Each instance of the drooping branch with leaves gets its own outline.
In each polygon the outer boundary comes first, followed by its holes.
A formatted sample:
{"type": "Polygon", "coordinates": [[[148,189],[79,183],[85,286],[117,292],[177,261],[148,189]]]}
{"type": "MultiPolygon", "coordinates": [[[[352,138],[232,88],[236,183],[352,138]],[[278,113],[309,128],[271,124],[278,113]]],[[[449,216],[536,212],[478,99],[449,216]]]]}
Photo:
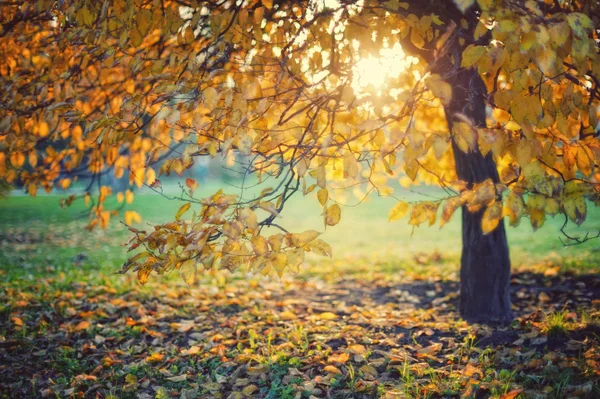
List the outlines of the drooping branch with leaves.
{"type": "MultiPolygon", "coordinates": [[[[128,176],[131,186],[147,186],[161,194],[160,175],[181,174],[203,157],[238,159],[243,180],[251,176],[265,187],[257,196],[242,192],[218,192],[204,199],[194,196],[199,183],[187,178],[182,195],[173,198],[184,202],[173,221],[143,231],[131,226],[130,250],[137,250],[122,270],[135,272],[142,283],[152,274],[190,268],[246,269],[265,274],[297,269],[308,252],[331,256],[332,250],[315,231],[293,232],[278,219],[291,195],[316,192],[326,227],[338,224],[344,202],[339,193],[351,191],[361,200],[372,192],[399,198],[389,215],[391,222],[408,215],[411,226],[446,224],[458,208],[463,208],[463,251],[461,275],[461,314],[469,320],[511,320],[509,290],[510,264],[503,217],[513,226],[528,218],[535,231],[549,217],[560,213],[577,226],[585,220],[588,203],[600,203],[600,140],[598,130],[599,80],[597,34],[600,6],[592,1],[370,1],[43,1],[0,4],[0,44],[2,96],[0,100],[0,180],[23,186],[32,196],[40,188],[69,187],[76,179],[89,179],[81,197],[90,202],[90,227],[107,225],[116,212],[105,205],[105,198],[116,194],[106,184],[106,175],[128,176]],[[397,182],[404,186],[421,183],[441,186],[446,191],[444,198],[408,203],[393,192],[397,182]],[[385,59],[389,70],[369,70],[369,62],[385,59]]],[[[129,210],[125,221],[130,225],[140,217],[129,210]]],[[[568,241],[583,242],[587,238],[565,235],[568,241]]]]}

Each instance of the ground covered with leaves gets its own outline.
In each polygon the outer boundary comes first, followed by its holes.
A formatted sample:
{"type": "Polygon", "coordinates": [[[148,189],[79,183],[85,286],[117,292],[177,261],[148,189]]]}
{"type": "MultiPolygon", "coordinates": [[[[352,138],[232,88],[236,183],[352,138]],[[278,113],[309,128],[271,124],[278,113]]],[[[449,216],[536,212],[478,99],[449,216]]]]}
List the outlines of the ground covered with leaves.
{"type": "Polygon", "coordinates": [[[277,281],[272,279],[243,279],[214,273],[194,289],[181,284],[154,282],[143,288],[115,286],[108,277],[101,283],[70,282],[65,274],[31,283],[3,286],[0,296],[0,389],[4,397],[232,398],[489,397],[599,397],[600,350],[598,344],[600,329],[600,281],[592,274],[563,273],[558,266],[547,265],[538,271],[515,272],[512,282],[516,321],[508,328],[468,325],[457,316],[457,273],[440,273],[446,267],[437,265],[438,254],[414,259],[422,265],[410,271],[384,272],[389,265],[361,266],[345,276],[336,273],[277,281]]]}
{"type": "MultiPolygon", "coordinates": [[[[392,255],[351,256],[341,250],[333,260],[310,259],[299,275],[280,278],[211,272],[199,275],[195,283],[187,286],[177,274],[152,281],[141,287],[132,276],[114,274],[127,255],[121,245],[127,238],[118,227],[91,233],[81,230],[81,223],[62,216],[36,220],[22,212],[1,212],[0,252],[0,397],[87,398],[424,398],[600,398],[600,281],[597,275],[600,252],[592,244],[541,262],[539,253],[513,262],[512,295],[516,319],[511,326],[498,327],[466,324],[457,314],[458,256],[436,251],[429,241],[403,258],[392,255]],[[20,214],[29,219],[27,223],[14,219],[20,214]]],[[[30,211],[39,213],[41,208],[32,206],[30,211]]],[[[515,251],[526,251],[514,243],[515,251]]]]}

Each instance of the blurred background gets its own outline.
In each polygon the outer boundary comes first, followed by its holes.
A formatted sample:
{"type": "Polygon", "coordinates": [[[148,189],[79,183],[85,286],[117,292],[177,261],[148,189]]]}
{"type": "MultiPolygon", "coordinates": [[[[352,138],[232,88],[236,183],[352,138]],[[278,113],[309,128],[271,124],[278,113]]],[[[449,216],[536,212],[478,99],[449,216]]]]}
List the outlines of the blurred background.
{"type": "MultiPolygon", "coordinates": [[[[124,246],[131,234],[119,220],[124,220],[124,211],[131,210],[138,212],[143,220],[134,226],[141,229],[172,219],[183,202],[172,198],[181,196],[187,176],[200,183],[194,197],[203,198],[221,189],[228,194],[243,194],[245,199],[274,183],[270,180],[260,184],[250,178],[244,179],[239,165],[213,160],[199,162],[182,176],[160,177],[162,195],[147,186],[130,188],[128,178],[118,179],[106,176],[101,183],[112,186],[112,194],[106,202],[106,209],[119,209],[118,217],[113,217],[108,229],[86,230],[89,212],[82,198],[75,200],[69,207],[60,207],[61,201],[73,194],[79,195],[89,183],[84,179],[77,181],[67,191],[55,190],[49,194],[40,192],[36,197],[29,197],[22,188],[16,187],[0,200],[0,270],[3,279],[36,279],[40,274],[64,273],[68,276],[106,274],[110,275],[119,270],[128,255],[124,246]],[[117,203],[117,192],[134,191],[133,203],[117,203]]],[[[456,212],[450,223],[440,229],[438,225],[415,228],[407,224],[408,218],[388,224],[388,214],[398,198],[407,201],[429,200],[444,197],[444,192],[434,187],[420,186],[405,188],[398,184],[392,185],[394,197],[380,197],[373,193],[361,201],[351,194],[345,197],[340,225],[325,229],[321,207],[316,197],[316,190],[305,196],[300,191],[287,203],[277,222],[292,233],[313,229],[323,233],[321,237],[333,247],[333,260],[309,256],[300,274],[313,273],[317,261],[321,271],[324,264],[335,264],[335,270],[358,268],[364,271],[384,270],[391,272],[423,263],[439,263],[451,273],[458,271],[461,245],[460,212],[456,212]]],[[[513,266],[542,262],[580,268],[595,265],[600,258],[600,240],[593,240],[581,245],[565,247],[560,239],[564,217],[558,216],[547,220],[542,228],[534,232],[525,216],[517,228],[507,227],[513,266]]],[[[600,211],[589,203],[587,220],[580,228],[570,223],[567,230],[571,235],[581,236],[600,230],[600,211]]]]}

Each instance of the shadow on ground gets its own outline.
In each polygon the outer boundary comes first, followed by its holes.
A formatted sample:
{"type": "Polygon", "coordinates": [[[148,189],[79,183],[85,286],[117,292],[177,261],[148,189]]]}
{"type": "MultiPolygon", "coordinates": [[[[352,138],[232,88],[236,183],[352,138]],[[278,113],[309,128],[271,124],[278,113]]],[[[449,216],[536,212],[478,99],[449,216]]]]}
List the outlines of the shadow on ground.
{"type": "Polygon", "coordinates": [[[399,282],[383,278],[369,280],[349,277],[330,283],[317,278],[291,280],[281,283],[270,280],[233,280],[221,289],[209,284],[193,288],[155,283],[150,290],[120,292],[108,281],[102,285],[78,283],[64,287],[50,278],[25,288],[2,287],[0,301],[5,304],[0,310],[0,391],[4,397],[115,397],[282,398],[309,397],[319,398],[374,397],[488,397],[509,392],[551,393],[579,397],[598,397],[598,332],[600,284],[597,274],[519,272],[512,276],[512,298],[517,319],[512,326],[498,328],[466,324],[457,315],[458,282],[421,278],[399,282]]]}

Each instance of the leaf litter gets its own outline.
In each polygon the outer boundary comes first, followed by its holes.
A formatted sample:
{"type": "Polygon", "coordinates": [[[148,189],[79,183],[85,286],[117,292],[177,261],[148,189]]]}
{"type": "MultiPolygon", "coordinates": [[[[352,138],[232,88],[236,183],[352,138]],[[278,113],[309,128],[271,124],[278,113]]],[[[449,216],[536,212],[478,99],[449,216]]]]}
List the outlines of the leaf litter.
{"type": "Polygon", "coordinates": [[[176,279],[152,280],[143,288],[124,276],[98,274],[93,281],[73,280],[67,274],[51,273],[26,282],[7,278],[0,291],[0,391],[3,397],[176,398],[397,398],[430,397],[514,398],[599,397],[600,375],[598,342],[600,335],[600,283],[595,270],[576,271],[553,264],[529,265],[518,269],[512,276],[512,296],[516,318],[510,326],[468,325],[457,314],[458,292],[456,265],[440,266],[439,254],[420,254],[411,267],[390,271],[366,258],[346,259],[313,265],[307,273],[281,280],[215,273],[207,275],[193,288],[176,279]]]}

